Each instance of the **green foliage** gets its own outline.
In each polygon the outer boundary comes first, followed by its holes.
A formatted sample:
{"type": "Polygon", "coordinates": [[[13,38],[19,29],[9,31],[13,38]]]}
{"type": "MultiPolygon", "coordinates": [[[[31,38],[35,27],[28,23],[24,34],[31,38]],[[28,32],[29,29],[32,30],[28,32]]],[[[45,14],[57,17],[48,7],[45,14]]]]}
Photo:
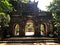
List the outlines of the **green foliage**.
{"type": "Polygon", "coordinates": [[[18,33],[19,29],[19,27],[18,23],[15,27],[15,29],[18,33]]]}
{"type": "Polygon", "coordinates": [[[13,0],[16,1],[20,1],[18,0],[13,0]]]}
{"type": "Polygon", "coordinates": [[[49,10],[53,12],[55,12],[60,11],[60,0],[53,0],[53,1],[50,5],[49,7],[48,5],[49,10]]]}
{"type": "Polygon", "coordinates": [[[9,3],[9,0],[0,0],[0,25],[4,25],[3,26],[9,23],[10,21],[10,17],[8,13],[12,11],[13,10],[12,6],[13,5],[9,3]]]}
{"type": "Polygon", "coordinates": [[[24,3],[26,3],[30,1],[28,0],[11,0],[16,2],[20,1],[24,3]]]}
{"type": "Polygon", "coordinates": [[[55,24],[59,23],[60,19],[60,0],[53,0],[53,1],[50,5],[49,7],[48,5],[48,11],[52,12],[53,17],[55,22],[55,24]]]}
{"type": "Polygon", "coordinates": [[[6,22],[9,23],[10,21],[10,15],[8,15],[10,14],[6,15],[6,22]]]}
{"type": "Polygon", "coordinates": [[[28,32],[29,30],[34,31],[34,28],[33,23],[29,23],[31,24],[26,24],[25,30],[28,32]]]}
{"type": "Polygon", "coordinates": [[[10,6],[12,6],[9,2],[9,0],[1,0],[0,3],[0,12],[5,12],[6,13],[12,11],[12,7],[10,6]]]}
{"type": "Polygon", "coordinates": [[[42,23],[40,26],[41,31],[44,31],[44,25],[42,23]]]}
{"type": "Polygon", "coordinates": [[[1,12],[3,13],[0,13],[0,25],[4,25],[3,26],[7,25],[10,21],[10,16],[5,14],[6,13],[1,12]]]}
{"type": "Polygon", "coordinates": [[[24,3],[30,2],[29,1],[29,0],[20,0],[24,3]]]}
{"type": "Polygon", "coordinates": [[[1,11],[0,16],[0,24],[2,22],[2,18],[5,18],[5,13],[2,13],[1,11]]]}

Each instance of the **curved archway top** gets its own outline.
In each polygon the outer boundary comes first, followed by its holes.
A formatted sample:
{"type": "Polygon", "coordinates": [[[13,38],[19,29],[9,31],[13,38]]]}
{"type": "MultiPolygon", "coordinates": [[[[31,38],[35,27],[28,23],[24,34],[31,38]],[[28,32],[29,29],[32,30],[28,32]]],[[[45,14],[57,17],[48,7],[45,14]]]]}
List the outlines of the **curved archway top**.
{"type": "Polygon", "coordinates": [[[14,23],[14,26],[19,25],[21,24],[18,23],[14,23]]]}
{"type": "Polygon", "coordinates": [[[16,24],[15,27],[18,27],[19,25],[20,24],[16,24]]]}
{"type": "Polygon", "coordinates": [[[27,23],[33,23],[33,20],[27,20],[27,23]]]}

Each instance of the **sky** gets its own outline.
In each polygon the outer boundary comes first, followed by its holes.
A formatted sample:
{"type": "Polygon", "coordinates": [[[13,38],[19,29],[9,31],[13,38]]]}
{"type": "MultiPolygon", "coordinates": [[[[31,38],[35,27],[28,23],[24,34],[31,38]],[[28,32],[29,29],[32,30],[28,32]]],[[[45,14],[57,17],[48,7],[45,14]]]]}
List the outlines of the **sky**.
{"type": "MultiPolygon", "coordinates": [[[[47,9],[46,7],[50,5],[51,2],[53,2],[53,0],[36,0],[34,1],[38,1],[38,8],[44,11],[48,10],[47,9]]],[[[33,1],[35,0],[30,0],[33,1]]]]}

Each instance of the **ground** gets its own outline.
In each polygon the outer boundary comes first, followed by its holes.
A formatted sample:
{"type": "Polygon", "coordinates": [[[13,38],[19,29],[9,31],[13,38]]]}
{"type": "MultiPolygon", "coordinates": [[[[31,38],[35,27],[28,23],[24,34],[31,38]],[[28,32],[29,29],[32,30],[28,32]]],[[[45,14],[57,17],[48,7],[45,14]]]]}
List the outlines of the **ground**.
{"type": "Polygon", "coordinates": [[[0,45],[60,45],[59,43],[0,43],[0,45]]]}

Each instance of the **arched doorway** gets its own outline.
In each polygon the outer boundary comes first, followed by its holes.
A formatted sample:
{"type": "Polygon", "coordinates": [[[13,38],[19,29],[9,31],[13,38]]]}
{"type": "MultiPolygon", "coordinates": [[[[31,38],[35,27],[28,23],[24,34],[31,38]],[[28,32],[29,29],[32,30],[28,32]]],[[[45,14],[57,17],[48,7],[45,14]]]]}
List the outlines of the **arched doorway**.
{"type": "Polygon", "coordinates": [[[25,30],[25,36],[33,36],[35,31],[34,30],[34,24],[32,20],[28,20],[26,23],[25,30]]]}
{"type": "Polygon", "coordinates": [[[41,36],[46,36],[46,25],[44,24],[40,24],[40,32],[41,36]]]}
{"type": "Polygon", "coordinates": [[[14,34],[14,36],[19,36],[19,28],[20,28],[19,24],[14,24],[13,28],[14,32],[13,30],[14,34]]]}

